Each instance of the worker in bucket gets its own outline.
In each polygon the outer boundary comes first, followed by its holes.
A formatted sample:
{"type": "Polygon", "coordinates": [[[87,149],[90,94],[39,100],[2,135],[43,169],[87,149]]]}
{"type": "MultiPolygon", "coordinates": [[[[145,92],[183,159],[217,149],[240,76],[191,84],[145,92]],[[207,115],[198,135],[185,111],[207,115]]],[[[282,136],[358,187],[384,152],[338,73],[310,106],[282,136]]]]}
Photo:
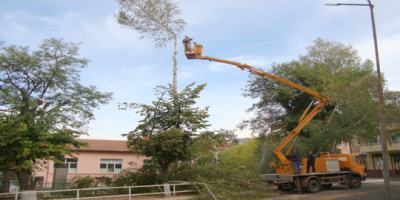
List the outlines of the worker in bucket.
{"type": "Polygon", "coordinates": [[[181,42],[183,42],[185,46],[185,50],[186,52],[191,51],[191,47],[190,43],[192,40],[192,38],[189,38],[188,35],[185,35],[185,39],[181,42]]]}

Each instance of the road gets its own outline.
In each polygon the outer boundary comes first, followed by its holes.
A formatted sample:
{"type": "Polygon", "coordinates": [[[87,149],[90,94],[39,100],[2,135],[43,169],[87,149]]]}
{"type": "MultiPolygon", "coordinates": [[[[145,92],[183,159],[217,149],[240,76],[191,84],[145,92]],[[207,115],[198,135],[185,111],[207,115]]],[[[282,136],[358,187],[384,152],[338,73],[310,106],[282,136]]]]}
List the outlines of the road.
{"type": "MultiPolygon", "coordinates": [[[[269,199],[278,200],[340,200],[360,200],[358,199],[367,200],[379,200],[384,199],[384,188],[383,179],[371,178],[364,182],[363,181],[361,188],[357,189],[347,189],[347,187],[343,185],[337,184],[333,185],[330,189],[322,189],[317,193],[305,193],[302,189],[300,194],[297,189],[289,192],[284,192],[274,189],[276,193],[280,193],[280,197],[271,198],[269,199]]],[[[391,195],[391,200],[400,200],[400,179],[391,179],[390,183],[391,195]]]]}

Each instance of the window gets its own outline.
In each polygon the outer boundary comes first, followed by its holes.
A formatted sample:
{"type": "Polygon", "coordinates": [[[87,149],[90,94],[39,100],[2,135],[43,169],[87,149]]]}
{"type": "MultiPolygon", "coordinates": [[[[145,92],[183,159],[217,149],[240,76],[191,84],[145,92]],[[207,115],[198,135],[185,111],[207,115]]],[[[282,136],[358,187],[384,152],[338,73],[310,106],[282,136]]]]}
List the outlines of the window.
{"type": "Polygon", "coordinates": [[[352,160],[353,163],[357,163],[361,165],[363,164],[363,163],[361,159],[361,157],[357,156],[353,156],[352,157],[351,156],[352,160]]]}
{"type": "MultiPolygon", "coordinates": [[[[77,163],[78,159],[76,158],[66,158],[64,162],[65,169],[66,168],[68,168],[68,172],[77,172],[77,163]]],[[[54,165],[53,169],[57,168],[56,167],[56,163],[54,163],[54,165]]]]}
{"type": "Polygon", "coordinates": [[[396,170],[400,170],[400,153],[390,153],[390,157],[392,165],[392,169],[396,170]]]}
{"type": "Polygon", "coordinates": [[[390,137],[389,135],[391,142],[396,143],[396,142],[400,142],[400,136],[395,135],[391,135],[390,137]]]}
{"type": "Polygon", "coordinates": [[[100,172],[121,172],[122,170],[122,159],[101,159],[100,166],[100,172]]]}
{"type": "Polygon", "coordinates": [[[339,161],[347,161],[347,157],[337,157],[339,161]]]}
{"type": "Polygon", "coordinates": [[[373,169],[382,169],[383,163],[382,159],[382,155],[380,154],[372,154],[371,157],[372,155],[372,159],[373,169]]]}
{"type": "Polygon", "coordinates": [[[77,158],[68,158],[65,160],[65,164],[69,165],[68,166],[68,172],[77,172],[77,158]]]}

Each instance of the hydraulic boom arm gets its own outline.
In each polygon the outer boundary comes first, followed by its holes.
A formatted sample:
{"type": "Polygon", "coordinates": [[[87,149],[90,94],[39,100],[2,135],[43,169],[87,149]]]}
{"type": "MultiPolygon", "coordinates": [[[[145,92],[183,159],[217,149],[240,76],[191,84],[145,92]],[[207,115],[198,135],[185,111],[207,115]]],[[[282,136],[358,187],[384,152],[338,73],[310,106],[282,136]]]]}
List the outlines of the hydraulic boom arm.
{"type": "MultiPolygon", "coordinates": [[[[260,69],[244,64],[237,62],[210,57],[202,55],[203,46],[193,43],[193,49],[186,49],[188,45],[185,45],[185,54],[188,59],[199,59],[219,62],[234,65],[243,70],[246,69],[250,72],[256,74],[263,76],[266,76],[277,81],[299,90],[307,93],[315,97],[313,100],[300,118],[298,126],[274,149],[273,153],[280,161],[282,166],[292,165],[292,162],[288,160],[282,150],[286,145],[298,135],[305,125],[309,123],[312,119],[330,100],[330,98],[319,93],[279,77],[266,72],[260,69]],[[318,104],[310,111],[309,111],[315,101],[318,104]]],[[[280,167],[275,165],[274,165],[274,167],[280,167]]],[[[290,150],[292,146],[288,149],[290,150]]]]}

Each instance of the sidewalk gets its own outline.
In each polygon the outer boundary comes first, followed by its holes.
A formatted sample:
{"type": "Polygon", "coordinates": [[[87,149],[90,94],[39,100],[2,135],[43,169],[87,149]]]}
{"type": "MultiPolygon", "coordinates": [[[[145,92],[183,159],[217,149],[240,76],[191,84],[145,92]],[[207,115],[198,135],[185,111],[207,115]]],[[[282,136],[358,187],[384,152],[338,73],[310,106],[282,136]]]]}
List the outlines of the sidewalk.
{"type": "MultiPolygon", "coordinates": [[[[366,182],[379,182],[379,181],[383,182],[385,180],[382,178],[368,178],[367,176],[366,182]]],[[[390,181],[400,181],[400,178],[390,178],[390,181]]]]}
{"type": "MultiPolygon", "coordinates": [[[[367,178],[365,182],[365,183],[378,184],[383,184],[384,180],[383,178],[367,178]]],[[[390,185],[396,186],[400,186],[400,178],[390,178],[390,185]]]]}

